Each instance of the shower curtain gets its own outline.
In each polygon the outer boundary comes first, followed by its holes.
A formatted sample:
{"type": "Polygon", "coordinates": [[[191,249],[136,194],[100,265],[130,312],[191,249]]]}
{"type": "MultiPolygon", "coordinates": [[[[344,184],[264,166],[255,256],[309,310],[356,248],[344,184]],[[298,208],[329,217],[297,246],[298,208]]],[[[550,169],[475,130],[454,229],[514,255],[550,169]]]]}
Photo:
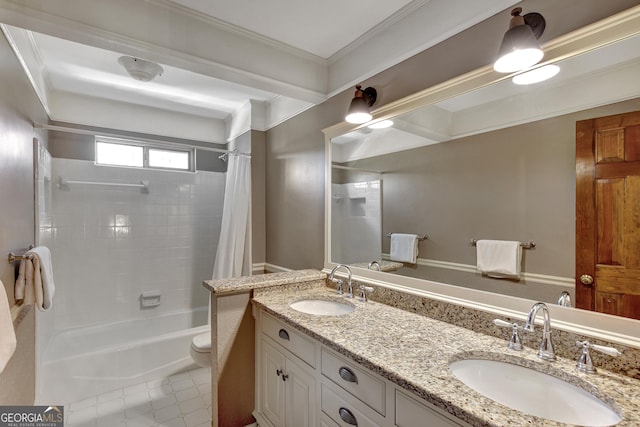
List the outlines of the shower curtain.
{"type": "Polygon", "coordinates": [[[230,152],[228,156],[228,166],[225,187],[224,202],[220,236],[213,271],[213,279],[219,279],[249,275],[251,271],[250,244],[250,235],[248,231],[250,223],[250,198],[251,194],[250,171],[250,156],[246,154],[230,152]]]}

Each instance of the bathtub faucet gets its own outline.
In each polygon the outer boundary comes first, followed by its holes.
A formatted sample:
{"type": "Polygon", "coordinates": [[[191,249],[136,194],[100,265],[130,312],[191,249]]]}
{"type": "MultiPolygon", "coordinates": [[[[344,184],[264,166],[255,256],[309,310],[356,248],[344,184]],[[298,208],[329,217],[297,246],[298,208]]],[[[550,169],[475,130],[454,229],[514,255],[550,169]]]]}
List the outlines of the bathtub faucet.
{"type": "Polygon", "coordinates": [[[343,288],[342,290],[343,280],[334,278],[335,272],[340,268],[345,268],[348,273],[348,278],[347,285],[348,287],[347,292],[345,295],[346,298],[353,298],[352,277],[351,269],[346,265],[342,264],[338,264],[337,266],[333,268],[329,276],[329,280],[337,285],[337,293],[341,295],[343,294],[343,288]]]}

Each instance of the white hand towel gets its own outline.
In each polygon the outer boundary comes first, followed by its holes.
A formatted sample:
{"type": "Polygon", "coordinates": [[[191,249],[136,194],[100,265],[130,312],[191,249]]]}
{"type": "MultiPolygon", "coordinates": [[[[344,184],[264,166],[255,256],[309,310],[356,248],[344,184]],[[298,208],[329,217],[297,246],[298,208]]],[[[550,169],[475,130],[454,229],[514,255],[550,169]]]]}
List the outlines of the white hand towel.
{"type": "Polygon", "coordinates": [[[415,234],[392,233],[391,238],[390,258],[394,261],[411,263],[415,264],[417,262],[418,250],[418,236],[415,234]]]}
{"type": "Polygon", "coordinates": [[[484,240],[479,240],[476,242],[477,250],[477,269],[483,273],[496,278],[519,278],[521,271],[522,248],[520,242],[516,241],[484,240]]]}
{"type": "Polygon", "coordinates": [[[36,304],[40,310],[45,311],[49,309],[52,305],[55,291],[55,285],[54,281],[50,250],[44,246],[38,246],[28,251],[27,254],[34,255],[34,271],[36,266],[38,266],[38,271],[34,276],[34,288],[36,288],[34,297],[36,304]]]}
{"type": "Polygon", "coordinates": [[[10,308],[5,288],[2,282],[0,280],[0,373],[2,372],[15,351],[17,342],[13,325],[13,321],[11,317],[10,308]]]}

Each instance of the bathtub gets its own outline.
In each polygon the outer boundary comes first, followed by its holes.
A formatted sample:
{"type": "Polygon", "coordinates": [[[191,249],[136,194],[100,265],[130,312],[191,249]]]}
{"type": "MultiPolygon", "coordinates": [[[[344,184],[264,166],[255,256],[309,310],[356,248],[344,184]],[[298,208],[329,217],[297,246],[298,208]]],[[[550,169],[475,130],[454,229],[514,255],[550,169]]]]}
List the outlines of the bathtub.
{"type": "Polygon", "coordinates": [[[54,336],[43,353],[38,374],[36,402],[40,404],[66,404],[102,393],[170,375],[196,367],[189,353],[192,337],[209,329],[206,324],[208,308],[204,306],[190,311],[170,313],[157,316],[98,325],[63,331],[54,336]]]}

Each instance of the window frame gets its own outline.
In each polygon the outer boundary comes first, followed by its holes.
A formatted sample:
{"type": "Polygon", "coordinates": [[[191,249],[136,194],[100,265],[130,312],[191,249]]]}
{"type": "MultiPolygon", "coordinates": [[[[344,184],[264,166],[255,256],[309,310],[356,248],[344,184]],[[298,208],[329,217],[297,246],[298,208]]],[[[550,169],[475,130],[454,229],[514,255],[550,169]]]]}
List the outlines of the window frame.
{"type": "Polygon", "coordinates": [[[94,138],[94,164],[98,166],[128,168],[140,170],[157,170],[179,172],[196,172],[196,149],[192,147],[181,147],[176,144],[166,144],[119,138],[96,135],[94,138]],[[143,158],[142,166],[132,166],[103,163],[99,162],[98,155],[98,143],[140,147],[143,149],[143,158]],[[149,150],[154,150],[179,153],[188,155],[188,168],[179,168],[150,166],[149,161],[149,150]]]}

